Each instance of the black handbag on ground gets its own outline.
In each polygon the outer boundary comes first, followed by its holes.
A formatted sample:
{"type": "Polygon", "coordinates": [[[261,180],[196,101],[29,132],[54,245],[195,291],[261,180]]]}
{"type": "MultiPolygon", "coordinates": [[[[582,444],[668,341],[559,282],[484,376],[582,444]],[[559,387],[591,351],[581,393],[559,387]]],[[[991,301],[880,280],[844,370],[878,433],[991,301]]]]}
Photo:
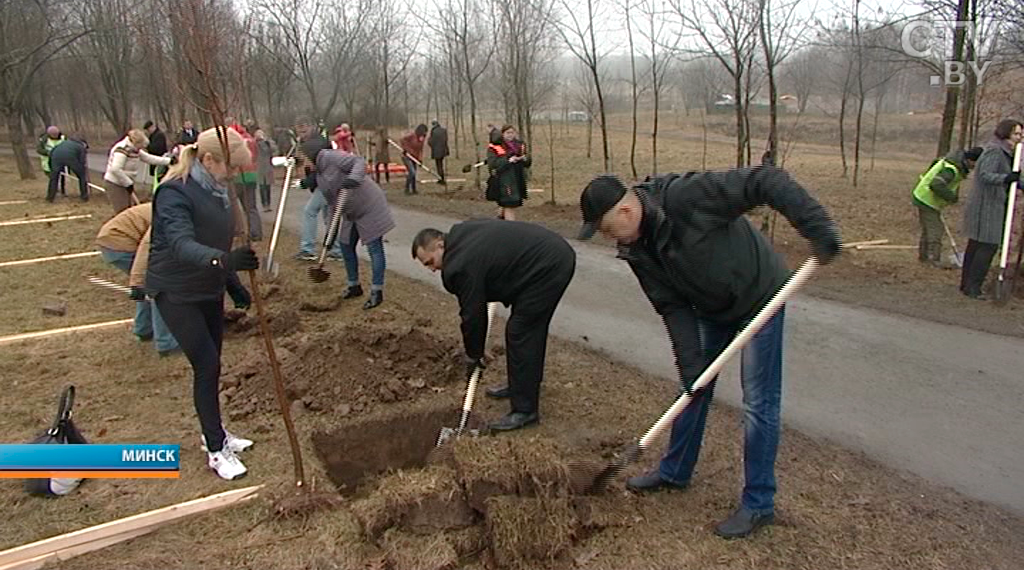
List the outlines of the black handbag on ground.
{"type": "MultiPolygon", "coordinates": [[[[76,427],[72,419],[72,410],[74,402],[75,390],[74,386],[68,385],[61,394],[57,415],[51,427],[45,432],[29,443],[34,444],[87,444],[88,442],[76,427]]],[[[31,495],[51,497],[67,495],[74,491],[82,482],[82,478],[39,478],[25,480],[25,489],[31,495]]]]}

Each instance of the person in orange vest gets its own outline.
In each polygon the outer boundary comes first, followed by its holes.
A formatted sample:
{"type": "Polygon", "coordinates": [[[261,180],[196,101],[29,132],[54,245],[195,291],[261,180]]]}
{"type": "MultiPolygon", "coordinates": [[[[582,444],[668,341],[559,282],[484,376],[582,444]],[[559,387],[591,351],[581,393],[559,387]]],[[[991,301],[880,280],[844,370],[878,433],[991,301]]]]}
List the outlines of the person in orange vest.
{"type": "Polygon", "coordinates": [[[532,160],[526,153],[525,144],[519,139],[516,129],[511,125],[506,125],[501,128],[500,137],[492,137],[486,160],[490,175],[487,182],[486,198],[497,203],[499,207],[499,219],[515,220],[515,209],[523,205],[523,201],[528,198],[527,188],[528,172],[532,160]]]}

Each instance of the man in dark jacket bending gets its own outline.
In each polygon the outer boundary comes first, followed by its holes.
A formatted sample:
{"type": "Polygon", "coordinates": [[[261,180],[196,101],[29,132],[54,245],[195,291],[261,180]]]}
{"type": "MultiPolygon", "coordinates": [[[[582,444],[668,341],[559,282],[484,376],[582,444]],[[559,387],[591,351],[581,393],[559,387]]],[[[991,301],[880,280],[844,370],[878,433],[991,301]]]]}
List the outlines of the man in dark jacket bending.
{"type": "MultiPolygon", "coordinates": [[[[652,178],[629,190],[615,176],[598,176],[584,190],[580,199],[583,221],[579,239],[589,239],[597,230],[619,242],[619,258],[627,260],[669,333],[683,392],[687,392],[704,369],[771,298],[790,276],[783,259],[745,218],[744,213],[764,203],[783,214],[810,243],[820,263],[829,263],[842,247],[837,229],[823,207],[783,171],[770,166],[719,172],[673,174],[652,178]]],[[[743,537],[773,520],[776,485],[774,467],[779,438],[784,308],[773,317],[742,351],[741,377],[745,423],[744,467],[746,480],[740,508],[716,527],[716,533],[727,538],[743,537]]],[[[629,479],[626,487],[638,492],[688,486],[699,454],[707,415],[715,383],[709,384],[675,420],[668,448],[657,470],[629,479]]]]}
{"type": "Polygon", "coordinates": [[[69,172],[78,179],[80,191],[80,201],[88,201],[90,195],[88,186],[87,153],[88,146],[84,138],[77,134],[73,134],[65,141],[52,148],[49,155],[51,168],[46,200],[52,203],[55,199],[58,187],[62,183],[61,179],[65,172],[69,172]]]}
{"type": "Polygon", "coordinates": [[[419,231],[412,244],[412,256],[433,271],[441,271],[444,288],[458,297],[468,376],[483,364],[487,327],[487,302],[501,302],[513,311],[506,325],[506,349],[508,389],[488,390],[490,397],[511,398],[511,413],[489,426],[492,430],[503,431],[518,429],[539,421],[539,391],[543,376],[549,323],[575,271],[575,252],[563,237],[538,225],[521,222],[487,219],[468,221],[454,225],[448,234],[429,228],[419,231]]]}

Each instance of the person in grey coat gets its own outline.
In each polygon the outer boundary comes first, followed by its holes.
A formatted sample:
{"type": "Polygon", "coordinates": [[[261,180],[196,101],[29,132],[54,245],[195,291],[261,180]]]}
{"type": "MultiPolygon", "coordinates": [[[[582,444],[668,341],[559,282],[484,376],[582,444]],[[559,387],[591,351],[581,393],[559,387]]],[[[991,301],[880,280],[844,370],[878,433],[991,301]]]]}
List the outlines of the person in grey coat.
{"type": "Polygon", "coordinates": [[[262,207],[264,212],[268,212],[272,210],[271,205],[271,188],[274,182],[274,168],[271,161],[278,151],[278,146],[276,142],[266,136],[265,132],[261,129],[257,129],[254,135],[257,145],[257,155],[255,158],[257,166],[257,174],[259,191],[262,207]]]}
{"type": "Polygon", "coordinates": [[[437,172],[440,179],[438,183],[445,186],[446,182],[444,164],[444,160],[450,153],[447,130],[439,124],[438,120],[434,119],[429,133],[428,144],[431,149],[431,156],[434,160],[437,168],[437,172]]]}
{"type": "Polygon", "coordinates": [[[332,213],[337,204],[339,193],[343,189],[347,191],[342,213],[342,222],[336,239],[340,240],[348,279],[347,286],[341,297],[347,299],[363,296],[363,291],[359,279],[359,266],[355,248],[357,242],[362,241],[369,253],[372,271],[370,296],[363,306],[366,310],[375,308],[383,302],[383,289],[386,265],[383,242],[383,236],[396,226],[383,190],[368,176],[365,159],[344,150],[320,150],[315,160],[316,170],[313,174],[315,181],[309,178],[302,184],[308,187],[315,184],[316,188],[326,196],[332,213]]]}
{"type": "Polygon", "coordinates": [[[1019,179],[1019,172],[1013,172],[1012,162],[1015,147],[1024,138],[1022,122],[1011,119],[1003,119],[995,128],[993,141],[987,145],[978,160],[975,172],[975,182],[964,211],[964,231],[969,240],[966,248],[960,286],[960,291],[968,297],[983,300],[982,288],[992,260],[1002,240],[1010,184],[1019,179]]]}

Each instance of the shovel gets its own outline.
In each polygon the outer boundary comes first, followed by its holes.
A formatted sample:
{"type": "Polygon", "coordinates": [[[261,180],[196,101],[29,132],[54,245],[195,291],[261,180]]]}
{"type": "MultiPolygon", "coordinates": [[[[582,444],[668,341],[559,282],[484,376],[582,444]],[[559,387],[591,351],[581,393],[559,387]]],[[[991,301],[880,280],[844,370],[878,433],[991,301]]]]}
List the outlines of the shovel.
{"type": "MultiPolygon", "coordinates": [[[[279,157],[283,159],[283,164],[286,165],[286,171],[272,235],[267,255],[263,261],[262,267],[267,276],[277,278],[279,274],[280,266],[274,258],[274,255],[279,235],[288,193],[295,164],[295,160],[293,156],[295,146],[294,144],[286,157],[279,157]]],[[[281,165],[276,157],[274,160],[274,166],[281,165]]]]}
{"type": "Polygon", "coordinates": [[[950,241],[953,251],[950,255],[949,262],[957,268],[963,268],[963,255],[959,250],[956,244],[954,237],[944,219],[940,213],[940,221],[941,221],[947,236],[950,241]]]}
{"type": "MultiPolygon", "coordinates": [[[[1010,184],[1004,224],[1000,255],[1000,269],[995,289],[994,301],[996,305],[1004,305],[1009,301],[1011,284],[1008,278],[1007,265],[1010,245],[1018,182],[1014,181],[1010,184]]],[[[1013,172],[1020,172],[1021,168],[1022,147],[1024,147],[1024,143],[1017,143],[1015,150],[1013,164],[1013,172]]]]}
{"type": "MultiPolygon", "coordinates": [[[[469,379],[462,407],[461,415],[459,424],[457,428],[442,427],[435,446],[439,447],[448,441],[461,436],[467,426],[469,417],[474,403],[477,386],[482,373],[482,368],[476,366],[469,379]]],[[[485,334],[485,346],[488,338],[496,309],[497,303],[488,303],[487,311],[488,319],[487,328],[485,334]]],[[[470,435],[479,435],[478,430],[470,430],[470,435]]]]}
{"type": "Polygon", "coordinates": [[[414,157],[405,151],[401,146],[390,139],[387,140],[389,144],[402,152],[402,155],[408,158],[420,168],[426,171],[432,175],[438,180],[442,180],[442,178],[419,160],[414,157]]]}
{"type": "Polygon", "coordinates": [[[646,432],[639,440],[628,448],[619,459],[603,466],[591,463],[570,463],[570,479],[574,488],[586,494],[602,492],[610,481],[616,477],[625,467],[635,462],[647,451],[658,436],[668,429],[681,412],[701,393],[720,371],[729,359],[742,349],[777,312],[783,305],[811,276],[819,265],[818,259],[811,257],[804,262],[800,268],[747,325],[706,368],[695,381],[690,391],[681,395],[646,432]]]}
{"type": "Polygon", "coordinates": [[[309,279],[314,283],[321,283],[325,282],[329,279],[331,274],[323,268],[328,250],[334,243],[337,237],[342,217],[342,211],[346,201],[347,193],[347,189],[340,189],[336,204],[329,227],[326,232],[319,257],[316,265],[309,267],[307,271],[309,279]]]}
{"type": "Polygon", "coordinates": [[[462,173],[470,173],[473,169],[478,168],[486,164],[486,161],[481,161],[474,164],[467,164],[462,167],[462,173]]]}

